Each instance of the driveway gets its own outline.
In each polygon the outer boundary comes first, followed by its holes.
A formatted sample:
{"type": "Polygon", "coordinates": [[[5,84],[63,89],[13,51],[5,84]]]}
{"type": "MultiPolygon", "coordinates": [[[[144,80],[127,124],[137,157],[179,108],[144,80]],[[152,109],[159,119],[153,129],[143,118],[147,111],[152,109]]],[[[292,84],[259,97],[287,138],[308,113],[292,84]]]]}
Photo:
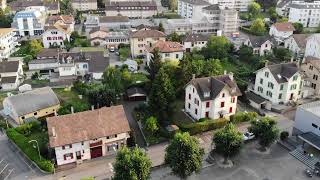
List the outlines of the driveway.
{"type": "Polygon", "coordinates": [[[116,56],[116,53],[112,52],[114,53],[110,52],[109,53],[109,63],[112,67],[113,66],[120,63],[118,62],[122,62],[120,60],[120,58],[117,54],[116,56]]]}
{"type": "Polygon", "coordinates": [[[127,116],[129,123],[131,129],[133,129],[137,145],[142,148],[146,146],[146,142],[145,142],[142,134],[139,128],[138,124],[135,120],[132,115],[134,108],[135,107],[144,102],[131,102],[125,101],[123,104],[125,112],[127,116]]]}

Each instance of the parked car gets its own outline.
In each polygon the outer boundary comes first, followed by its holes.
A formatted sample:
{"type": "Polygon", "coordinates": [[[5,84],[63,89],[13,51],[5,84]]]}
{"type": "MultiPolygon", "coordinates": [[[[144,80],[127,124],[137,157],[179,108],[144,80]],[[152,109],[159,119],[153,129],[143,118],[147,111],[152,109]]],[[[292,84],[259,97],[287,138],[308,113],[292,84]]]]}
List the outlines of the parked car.
{"type": "Polygon", "coordinates": [[[313,175],[311,170],[310,169],[306,169],[305,172],[305,173],[308,177],[312,177],[313,175]]]}
{"type": "Polygon", "coordinates": [[[250,140],[255,138],[255,135],[254,134],[250,132],[247,132],[243,134],[243,140],[246,141],[250,140]]]}
{"type": "Polygon", "coordinates": [[[109,50],[111,52],[115,52],[115,48],[114,47],[110,47],[109,50]]]}

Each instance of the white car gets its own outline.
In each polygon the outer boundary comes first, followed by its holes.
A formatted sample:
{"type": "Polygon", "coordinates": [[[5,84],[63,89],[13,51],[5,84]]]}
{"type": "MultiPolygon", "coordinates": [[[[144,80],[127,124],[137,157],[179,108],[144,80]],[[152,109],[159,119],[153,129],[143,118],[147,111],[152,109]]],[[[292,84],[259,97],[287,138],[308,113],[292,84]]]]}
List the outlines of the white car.
{"type": "Polygon", "coordinates": [[[246,141],[253,139],[255,136],[254,134],[250,132],[247,132],[243,134],[243,140],[246,141]]]}

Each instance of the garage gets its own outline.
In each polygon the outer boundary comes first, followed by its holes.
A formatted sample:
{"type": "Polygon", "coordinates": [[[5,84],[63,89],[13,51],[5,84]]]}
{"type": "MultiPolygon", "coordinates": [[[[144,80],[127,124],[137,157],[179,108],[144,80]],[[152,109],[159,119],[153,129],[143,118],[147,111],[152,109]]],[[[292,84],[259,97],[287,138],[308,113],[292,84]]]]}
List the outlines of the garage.
{"type": "Polygon", "coordinates": [[[103,156],[102,155],[102,146],[97,146],[99,147],[90,148],[90,151],[91,159],[99,157],[103,156]]]}

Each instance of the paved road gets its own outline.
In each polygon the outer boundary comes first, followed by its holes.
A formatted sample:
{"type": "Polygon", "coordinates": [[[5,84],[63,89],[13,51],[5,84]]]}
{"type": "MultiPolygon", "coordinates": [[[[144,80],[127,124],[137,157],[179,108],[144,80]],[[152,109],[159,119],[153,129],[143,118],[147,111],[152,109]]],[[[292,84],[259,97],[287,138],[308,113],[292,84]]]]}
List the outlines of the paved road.
{"type": "Polygon", "coordinates": [[[120,57],[114,53],[109,52],[109,63],[112,67],[113,66],[119,63],[120,61],[121,63],[120,58],[120,57]]]}

